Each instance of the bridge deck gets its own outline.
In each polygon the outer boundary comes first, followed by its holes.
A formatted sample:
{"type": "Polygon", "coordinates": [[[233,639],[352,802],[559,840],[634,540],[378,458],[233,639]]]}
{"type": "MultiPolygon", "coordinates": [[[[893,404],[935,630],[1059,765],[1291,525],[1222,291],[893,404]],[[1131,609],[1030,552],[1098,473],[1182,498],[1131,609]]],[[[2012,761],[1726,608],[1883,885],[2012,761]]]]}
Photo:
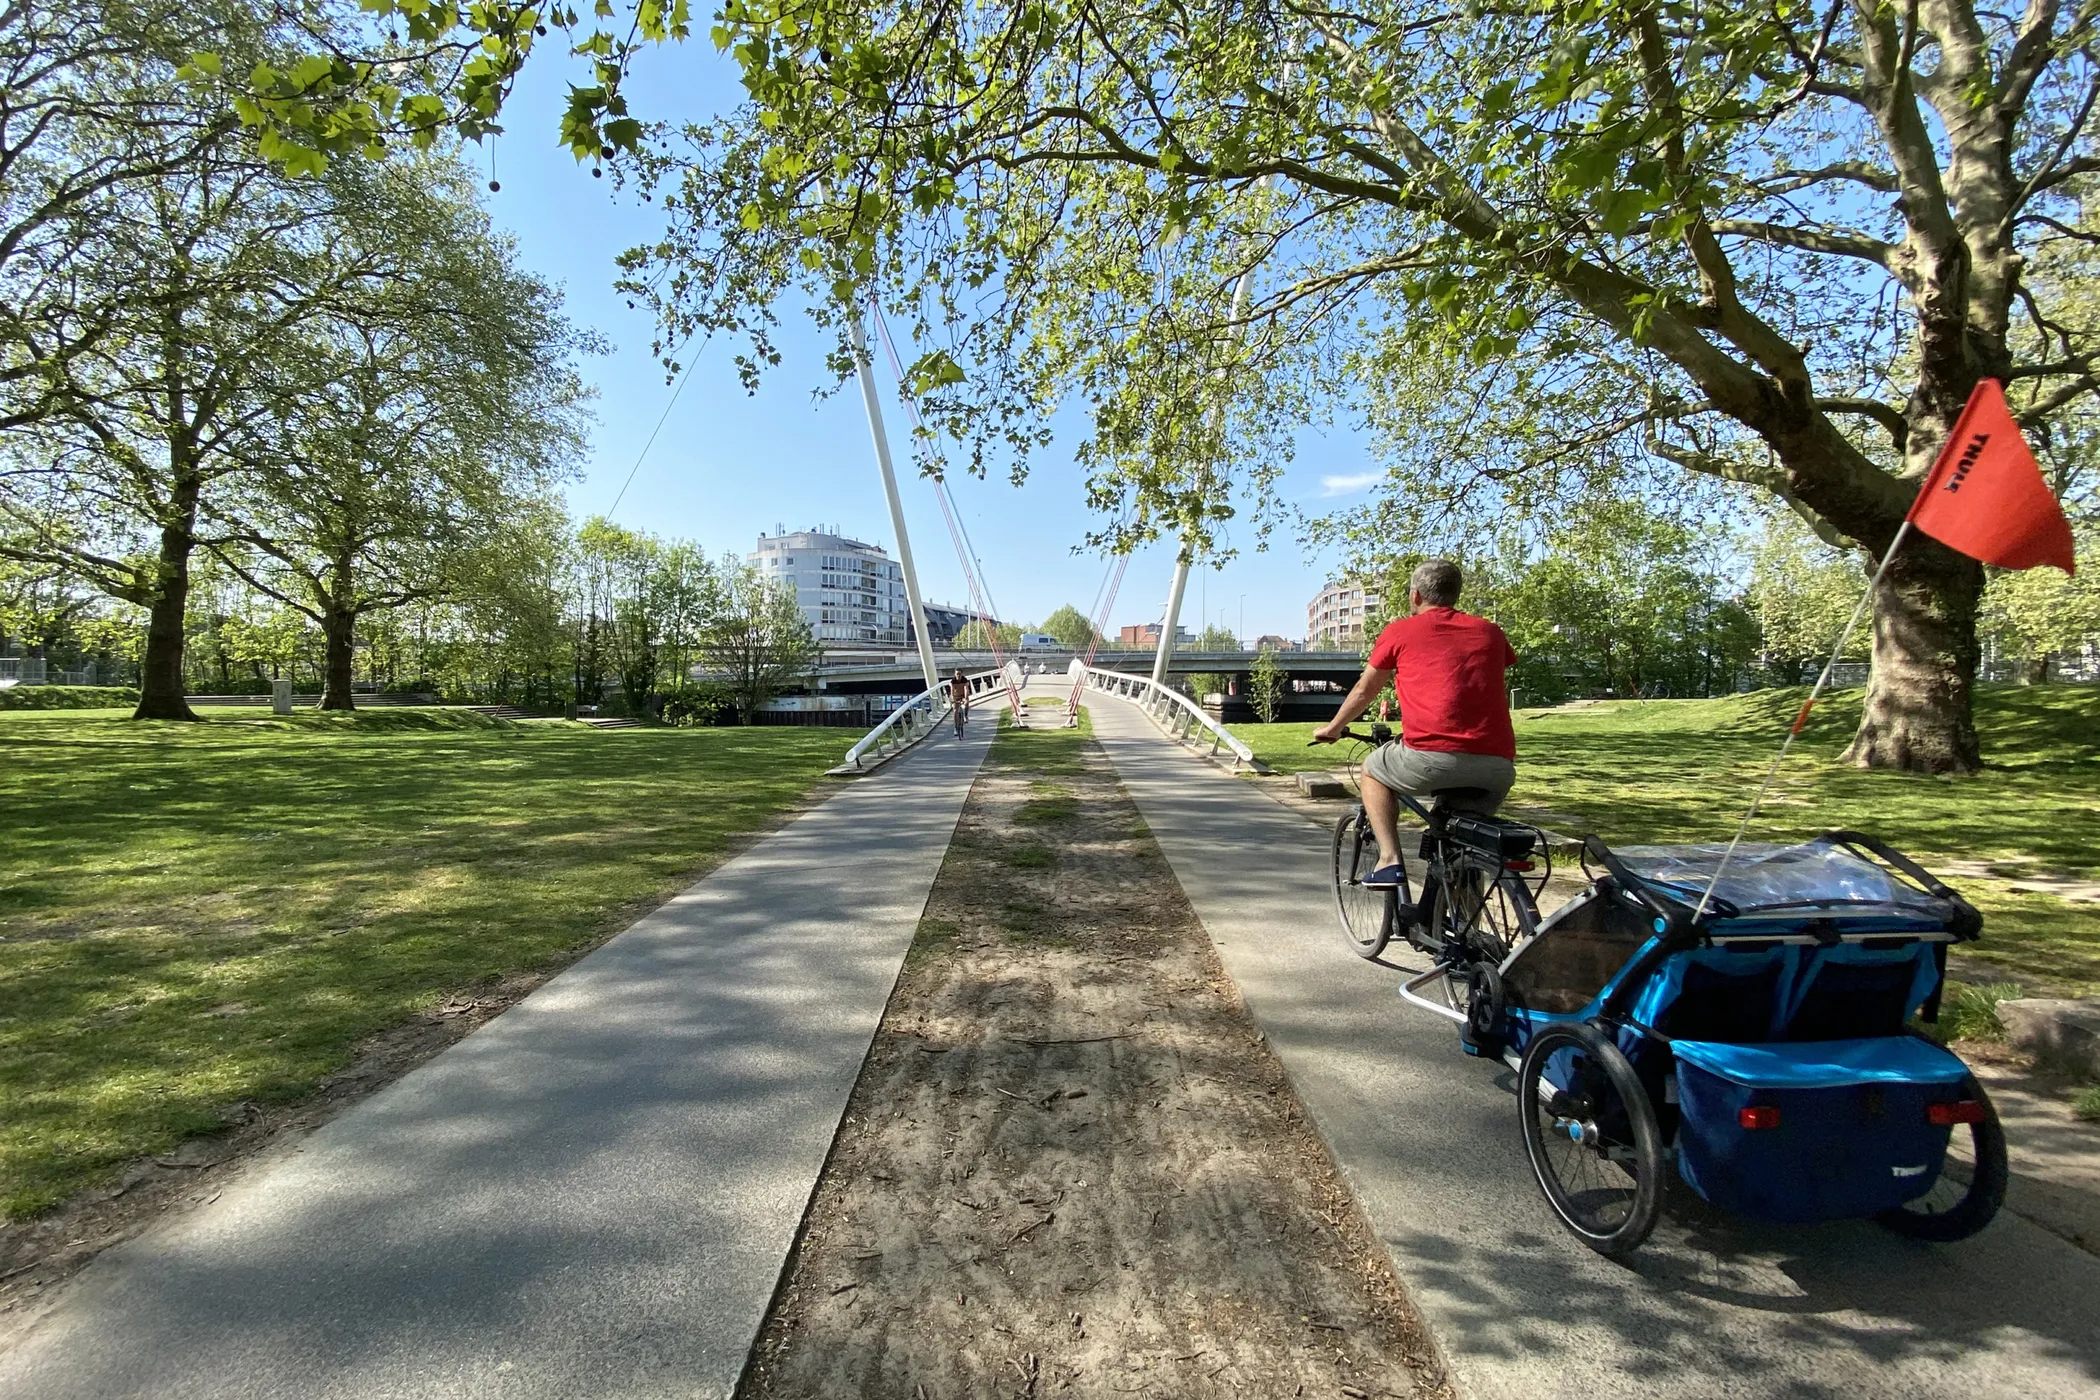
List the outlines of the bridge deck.
{"type": "Polygon", "coordinates": [[[1671,1213],[1629,1266],[1608,1263],[1575,1242],[1551,1217],[1524,1162],[1506,1069],[1462,1057],[1452,1028],[1398,1002],[1396,970],[1367,966],[1347,951],[1332,926],[1326,832],[1164,740],[1138,710],[1114,698],[1088,697],[1096,732],[1454,1368],[1460,1394],[1471,1400],[1527,1400],[1563,1396],[1706,1400],[1710,1397],[2091,1397],[2100,1392],[2100,1260],[2008,1213],[1976,1239],[1946,1248],[1909,1243],[1866,1223],[1793,1229],[1754,1226],[1715,1215],[1671,1213]]]}
{"type": "Polygon", "coordinates": [[[726,1396],[742,1369],[992,730],[982,723],[962,744],[943,737],[878,776],[857,782],[697,883],[436,1059],[312,1135],[297,1154],[255,1173],[209,1206],[110,1252],[0,1363],[0,1394],[15,1400],[164,1397],[368,1400],[464,1396],[569,1397],[726,1396]]]}

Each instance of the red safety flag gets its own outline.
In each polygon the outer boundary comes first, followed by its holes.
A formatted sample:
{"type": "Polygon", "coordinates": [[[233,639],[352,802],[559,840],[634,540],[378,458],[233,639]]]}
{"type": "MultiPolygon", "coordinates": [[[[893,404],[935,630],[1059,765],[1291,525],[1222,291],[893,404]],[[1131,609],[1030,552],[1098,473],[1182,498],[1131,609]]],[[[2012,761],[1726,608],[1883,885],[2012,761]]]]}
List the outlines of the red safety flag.
{"type": "Polygon", "coordinates": [[[1968,556],[2006,569],[2022,570],[2046,564],[2074,573],[2074,543],[2070,526],[2021,434],[1997,381],[1985,378],[1977,383],[1908,515],[1915,527],[1968,556]]]}

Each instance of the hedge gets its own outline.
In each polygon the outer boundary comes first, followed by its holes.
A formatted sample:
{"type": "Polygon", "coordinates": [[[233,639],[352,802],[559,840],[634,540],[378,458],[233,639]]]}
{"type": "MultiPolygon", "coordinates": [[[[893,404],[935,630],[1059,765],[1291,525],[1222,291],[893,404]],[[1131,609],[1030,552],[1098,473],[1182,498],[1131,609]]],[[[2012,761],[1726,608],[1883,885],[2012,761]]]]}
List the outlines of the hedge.
{"type": "Polygon", "coordinates": [[[54,686],[17,686],[0,689],[0,711],[12,710],[89,709],[97,708],[136,707],[140,698],[138,689],[127,687],[54,686]]]}

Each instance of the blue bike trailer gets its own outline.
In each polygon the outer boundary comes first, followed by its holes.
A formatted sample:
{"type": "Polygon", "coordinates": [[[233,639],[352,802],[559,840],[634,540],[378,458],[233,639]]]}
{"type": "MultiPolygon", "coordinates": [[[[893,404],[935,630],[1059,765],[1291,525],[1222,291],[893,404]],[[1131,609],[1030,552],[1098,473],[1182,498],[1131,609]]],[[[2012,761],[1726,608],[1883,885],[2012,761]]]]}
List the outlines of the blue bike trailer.
{"type": "Polygon", "coordinates": [[[1945,944],[1975,937],[1981,922],[1972,906],[1901,854],[1856,833],[1834,832],[1797,846],[1746,843],[1737,849],[1702,918],[1692,917],[1726,847],[1715,845],[1608,847],[1590,837],[1589,851],[1606,869],[1586,892],[1554,912],[1502,965],[1512,1043],[1520,1048],[1532,1020],[1628,1014],[1669,1034],[1728,1041],[1835,1039],[1899,1032],[1909,1017],[1933,1005],[1942,977],[1945,944]]]}
{"type": "Polygon", "coordinates": [[[1962,1097],[1969,1071],[1958,1057],[1921,1037],[1899,1035],[1854,1040],[1746,1045],[1678,1039],[1672,1042],[1680,1123],[1676,1134],[1679,1176],[1703,1198],[1732,1213],[1773,1222],[1807,1222],[1868,1217],[1897,1207],[1928,1192],[1941,1175],[1952,1125],[1977,1109],[1962,1097]]]}
{"type": "Polygon", "coordinates": [[[1971,905],[1904,855],[1858,833],[1835,832],[1799,846],[1743,845],[1726,862],[1720,845],[1621,848],[1587,837],[1584,863],[1602,865],[1586,892],[1557,910],[1485,980],[1508,1048],[1517,1051],[1518,1095],[1527,1155],[1553,1210],[1589,1246],[1610,1255],[1636,1248],[1657,1219],[1666,1164],[1708,1202],[1743,1217],[1783,1223],[1868,1218],[1909,1237],[1948,1243],[1987,1225],[2003,1198],[2006,1167],[2002,1128],[1961,1059],[1908,1029],[1913,1016],[1934,1019],[1949,944],[1977,937],[1982,921],[1971,905]],[[1961,1128],[1976,1169],[1939,1189],[1954,1129],[1961,1128]],[[1616,1191],[1597,1198],[1596,1158],[1617,1164],[1616,1191]]]}

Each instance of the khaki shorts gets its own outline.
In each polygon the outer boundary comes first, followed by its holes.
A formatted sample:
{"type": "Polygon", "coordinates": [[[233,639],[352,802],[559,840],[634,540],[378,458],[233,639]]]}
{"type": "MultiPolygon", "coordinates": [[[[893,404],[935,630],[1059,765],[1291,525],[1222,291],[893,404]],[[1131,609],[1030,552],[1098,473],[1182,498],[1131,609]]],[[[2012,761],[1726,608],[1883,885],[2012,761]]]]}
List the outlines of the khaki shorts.
{"type": "Polygon", "coordinates": [[[1452,804],[1456,808],[1491,816],[1499,807],[1515,781],[1515,764],[1498,756],[1412,749],[1399,740],[1377,747],[1365,760],[1364,773],[1392,791],[1421,796],[1456,788],[1484,789],[1490,796],[1484,800],[1474,799],[1452,804]]]}

